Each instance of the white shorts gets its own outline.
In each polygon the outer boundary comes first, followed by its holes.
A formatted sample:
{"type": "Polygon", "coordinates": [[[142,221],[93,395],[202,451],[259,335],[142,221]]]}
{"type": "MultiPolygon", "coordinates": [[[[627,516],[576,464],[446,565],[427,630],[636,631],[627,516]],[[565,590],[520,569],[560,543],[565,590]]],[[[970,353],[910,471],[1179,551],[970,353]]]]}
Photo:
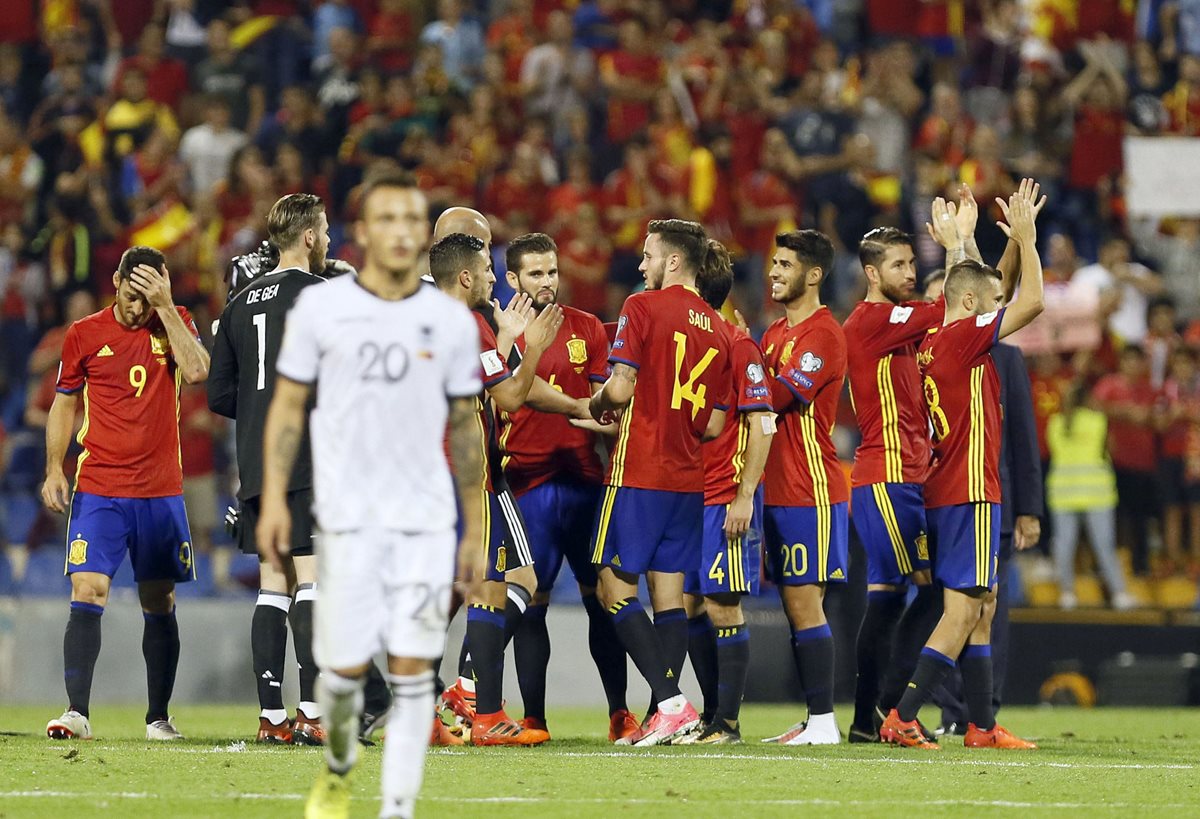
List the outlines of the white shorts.
{"type": "Polygon", "coordinates": [[[377,529],[338,533],[324,533],[317,535],[318,589],[315,612],[314,655],[321,669],[343,669],[361,666],[383,650],[390,656],[435,660],[444,653],[456,559],[457,538],[454,531],[406,534],[397,531],[377,529]]]}

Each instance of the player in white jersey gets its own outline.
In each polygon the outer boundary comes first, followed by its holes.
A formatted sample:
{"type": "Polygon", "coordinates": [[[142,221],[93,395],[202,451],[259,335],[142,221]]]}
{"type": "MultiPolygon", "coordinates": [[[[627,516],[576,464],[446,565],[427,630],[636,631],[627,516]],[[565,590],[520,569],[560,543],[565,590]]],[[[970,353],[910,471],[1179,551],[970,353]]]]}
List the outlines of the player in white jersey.
{"type": "MultiPolygon", "coordinates": [[[[264,431],[264,478],[258,540],[269,560],[288,552],[290,520],[285,495],[312,387],[316,385],[316,405],[310,420],[314,470],[315,517],[318,525],[318,583],[322,591],[316,607],[315,654],[321,668],[319,698],[328,736],[325,768],[308,798],[306,817],[349,816],[348,774],[355,761],[363,681],[370,659],[384,648],[394,697],[383,753],[383,817],[411,817],[422,779],[433,687],[432,660],[442,655],[456,565],[455,477],[460,488],[478,486],[482,480],[481,454],[484,442],[474,414],[481,386],[476,322],[464,305],[419,282],[417,224],[425,219],[426,200],[407,175],[367,180],[355,233],[367,259],[360,273],[308,288],[289,315],[277,366],[278,381],[264,431]],[[457,475],[452,477],[443,443],[446,435],[457,475]]],[[[471,586],[482,576],[480,492],[458,492],[464,528],[457,569],[459,579],[471,586]]]]}

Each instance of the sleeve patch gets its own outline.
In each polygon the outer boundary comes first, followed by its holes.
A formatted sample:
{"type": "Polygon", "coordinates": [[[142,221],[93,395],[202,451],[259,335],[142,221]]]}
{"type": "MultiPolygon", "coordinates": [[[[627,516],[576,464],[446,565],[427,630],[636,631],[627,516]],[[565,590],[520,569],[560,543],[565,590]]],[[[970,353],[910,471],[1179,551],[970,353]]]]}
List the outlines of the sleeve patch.
{"type": "Polygon", "coordinates": [[[763,368],[759,363],[750,363],[746,369],[746,379],[752,384],[757,385],[762,384],[765,380],[765,376],[763,368]]]}
{"type": "Polygon", "coordinates": [[[503,362],[500,358],[496,350],[490,350],[480,354],[480,358],[484,373],[488,377],[496,375],[502,372],[505,366],[503,362]]]}
{"type": "Polygon", "coordinates": [[[913,307],[909,306],[898,306],[893,307],[889,319],[889,323],[894,324],[903,324],[908,322],[913,312],[913,307]]]}
{"type": "Polygon", "coordinates": [[[814,373],[818,372],[823,368],[824,362],[822,358],[810,351],[806,351],[801,355],[799,370],[804,373],[814,373]]]}
{"type": "Polygon", "coordinates": [[[998,311],[992,311],[992,312],[976,316],[976,327],[985,327],[992,323],[996,318],[998,314],[998,311]]]}
{"type": "Polygon", "coordinates": [[[807,389],[811,389],[813,385],[812,380],[803,374],[801,370],[793,369],[786,374],[786,378],[795,384],[807,389]]]}

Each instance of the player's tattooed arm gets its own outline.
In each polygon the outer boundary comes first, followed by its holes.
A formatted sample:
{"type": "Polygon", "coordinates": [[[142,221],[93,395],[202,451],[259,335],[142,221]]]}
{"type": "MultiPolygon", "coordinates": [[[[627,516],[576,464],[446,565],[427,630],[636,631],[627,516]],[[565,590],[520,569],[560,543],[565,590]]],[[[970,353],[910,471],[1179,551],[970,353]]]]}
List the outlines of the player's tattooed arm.
{"type": "Polygon", "coordinates": [[[463,523],[463,532],[458,553],[457,579],[465,588],[461,589],[466,596],[472,594],[484,577],[486,565],[486,553],[482,539],[482,502],[479,487],[483,485],[484,477],[481,454],[484,444],[482,432],[476,418],[478,410],[474,398],[456,398],[450,400],[448,430],[449,446],[463,523]]]}
{"type": "Polygon", "coordinates": [[[598,421],[602,420],[605,413],[625,408],[632,399],[637,381],[637,369],[627,364],[619,363],[614,366],[612,373],[602,389],[594,394],[590,403],[590,411],[593,418],[598,421]]]}
{"type": "Polygon", "coordinates": [[[171,354],[183,379],[190,384],[203,382],[208,376],[210,361],[209,353],[184,322],[177,310],[172,297],[169,274],[165,265],[160,269],[142,264],[135,267],[130,276],[130,282],[134,289],[144,296],[149,306],[154,309],[165,329],[170,343],[171,354]]]}
{"type": "Polygon", "coordinates": [[[298,456],[306,420],[306,407],[311,387],[278,374],[264,429],[263,478],[259,521],[256,534],[260,555],[274,566],[282,569],[281,557],[290,553],[290,514],[288,510],[286,496],[293,468],[298,456]]]}
{"type": "Polygon", "coordinates": [[[933,200],[931,207],[931,221],[926,224],[927,231],[931,237],[946,250],[946,265],[947,269],[966,258],[966,252],[963,238],[959,234],[956,218],[957,212],[956,205],[952,202],[948,202],[942,197],[938,197],[933,200]]]}

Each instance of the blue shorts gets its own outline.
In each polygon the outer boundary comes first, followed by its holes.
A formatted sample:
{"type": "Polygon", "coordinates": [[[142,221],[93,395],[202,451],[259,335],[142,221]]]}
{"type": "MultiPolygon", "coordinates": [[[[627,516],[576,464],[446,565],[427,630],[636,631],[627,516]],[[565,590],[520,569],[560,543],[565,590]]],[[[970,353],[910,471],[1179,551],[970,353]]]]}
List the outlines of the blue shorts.
{"type": "Polygon", "coordinates": [[[666,573],[685,573],[694,569],[697,564],[703,524],[703,492],[686,493],[625,487],[606,486],[597,516],[593,538],[592,563],[608,566],[628,574],[639,575],[651,571],[666,573]]]}
{"type": "Polygon", "coordinates": [[[921,485],[913,483],[878,483],[854,488],[852,492],[851,517],[866,554],[868,584],[903,585],[914,571],[927,570],[930,566],[925,507],[921,485]]]}
{"type": "Polygon", "coordinates": [[[727,538],[724,529],[729,508],[727,504],[705,505],[703,513],[704,517],[699,564],[685,575],[685,592],[704,596],[731,593],[757,595],[759,591],[762,541],[762,491],[756,493],[750,527],[746,534],[736,539],[727,538]]]}
{"type": "Polygon", "coordinates": [[[932,538],[934,578],[947,588],[961,590],[977,588],[990,588],[995,585],[998,560],[1001,522],[999,504],[979,502],[927,509],[927,514],[932,538]]]}
{"type": "Polygon", "coordinates": [[[113,577],[128,551],[136,582],[170,580],[184,582],[195,579],[194,559],[191,536],[182,495],[156,498],[112,498],[76,491],[73,496],[68,524],[65,573],[94,572],[113,577]]]}
{"type": "Polygon", "coordinates": [[[764,518],[767,569],[772,580],[778,585],[806,585],[831,582],[846,582],[848,571],[848,521],[847,504],[843,502],[824,507],[803,507],[765,506],[764,518]]]}
{"type": "Polygon", "coordinates": [[[534,487],[516,499],[526,525],[540,592],[551,592],[565,557],[579,584],[595,588],[597,581],[596,570],[591,561],[590,538],[602,489],[600,485],[553,480],[534,487]]]}
{"type": "MultiPolygon", "coordinates": [[[[488,550],[485,580],[504,582],[506,572],[529,565],[533,562],[524,521],[520,511],[509,490],[505,489],[498,493],[486,492],[486,502],[484,506],[483,535],[488,550]]],[[[461,521],[458,529],[461,537],[461,521]]]]}

